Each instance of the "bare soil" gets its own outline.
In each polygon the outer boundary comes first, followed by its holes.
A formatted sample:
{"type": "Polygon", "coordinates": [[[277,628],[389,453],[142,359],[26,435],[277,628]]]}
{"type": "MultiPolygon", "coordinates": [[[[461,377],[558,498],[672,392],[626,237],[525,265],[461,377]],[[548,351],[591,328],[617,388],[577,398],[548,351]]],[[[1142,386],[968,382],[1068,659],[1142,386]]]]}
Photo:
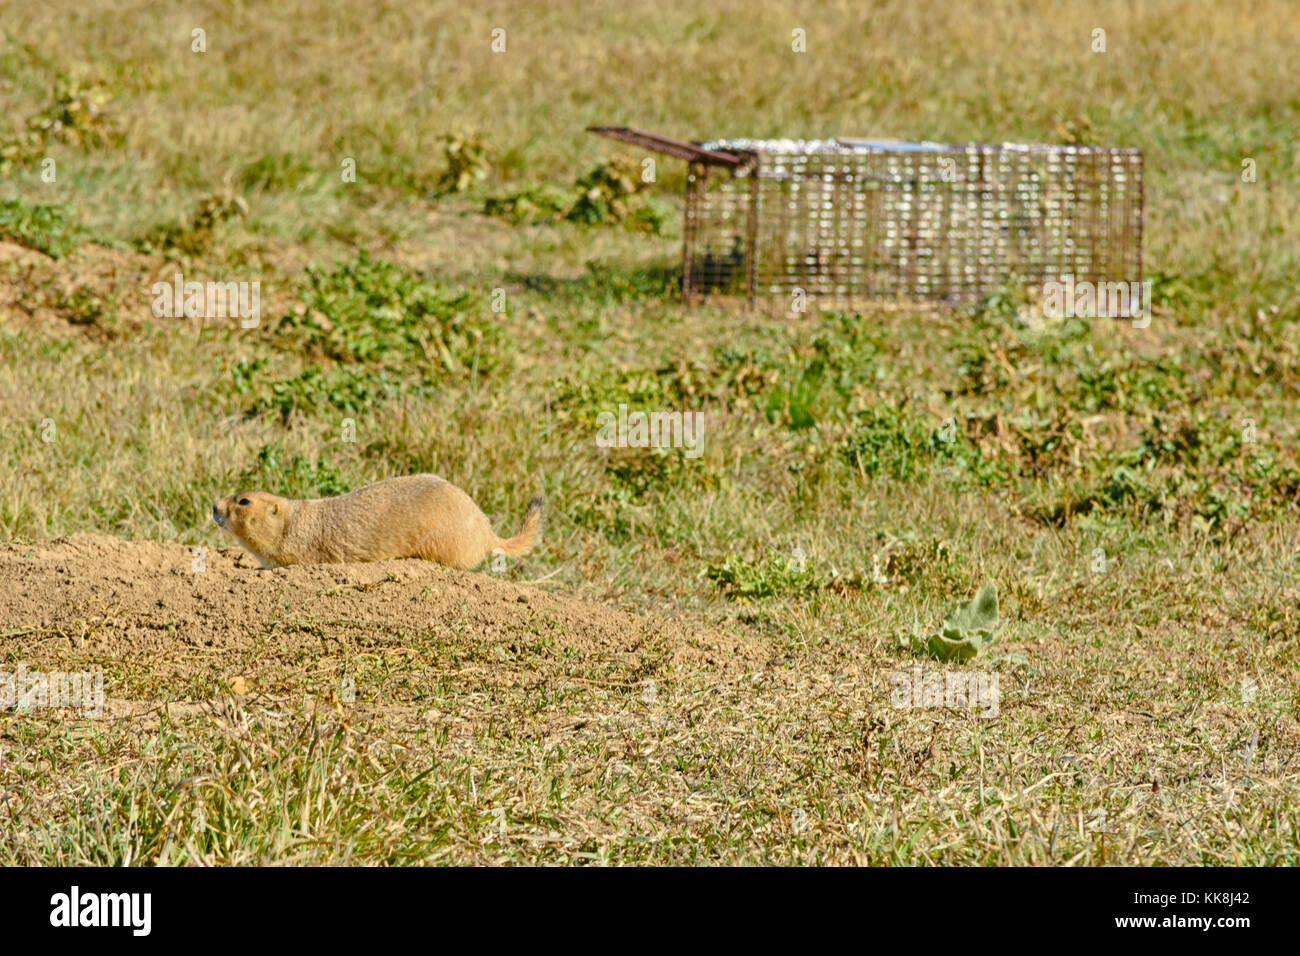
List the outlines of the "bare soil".
{"type": "Polygon", "coordinates": [[[473,678],[486,688],[562,671],[583,675],[602,674],[624,684],[704,673],[729,676],[764,667],[769,656],[754,638],[706,631],[677,620],[639,616],[480,573],[457,571],[416,559],[352,565],[321,565],[263,570],[240,549],[212,550],[78,534],[43,546],[0,545],[0,627],[5,665],[52,671],[103,668],[108,716],[144,712],[164,701],[204,702],[217,694],[334,697],[351,677],[359,701],[409,711],[441,677],[473,678]]]}

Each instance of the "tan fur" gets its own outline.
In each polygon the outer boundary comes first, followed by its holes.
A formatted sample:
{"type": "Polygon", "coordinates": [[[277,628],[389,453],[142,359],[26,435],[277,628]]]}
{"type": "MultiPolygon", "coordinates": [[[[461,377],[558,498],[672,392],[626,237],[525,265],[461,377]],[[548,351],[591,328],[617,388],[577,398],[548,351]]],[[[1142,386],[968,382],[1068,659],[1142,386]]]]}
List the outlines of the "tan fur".
{"type": "Polygon", "coordinates": [[[387,479],[338,497],[319,499],[290,499],[259,491],[245,491],[214,503],[213,519],[266,567],[302,564],[377,561],[393,558],[417,557],[464,570],[475,566],[499,549],[505,556],[520,556],[533,548],[540,536],[543,505],[541,497],[530,500],[520,532],[511,539],[498,538],[484,513],[462,490],[437,476],[425,474],[387,479]]]}

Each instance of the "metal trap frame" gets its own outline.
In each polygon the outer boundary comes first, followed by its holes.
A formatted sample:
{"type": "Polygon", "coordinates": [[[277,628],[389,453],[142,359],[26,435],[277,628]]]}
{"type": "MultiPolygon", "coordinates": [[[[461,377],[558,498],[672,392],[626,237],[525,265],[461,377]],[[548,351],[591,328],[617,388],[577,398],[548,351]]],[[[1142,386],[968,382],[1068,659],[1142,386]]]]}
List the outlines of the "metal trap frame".
{"type": "Polygon", "coordinates": [[[628,127],[592,126],[588,131],[687,161],[682,292],[687,303],[713,297],[744,297],[752,307],[762,300],[789,308],[801,298],[808,306],[849,307],[879,299],[974,301],[1014,280],[1039,285],[1049,281],[1132,282],[1142,279],[1143,154],[1137,149],[1079,145],[947,144],[841,138],[824,140],[725,139],[695,144],[628,127]]]}

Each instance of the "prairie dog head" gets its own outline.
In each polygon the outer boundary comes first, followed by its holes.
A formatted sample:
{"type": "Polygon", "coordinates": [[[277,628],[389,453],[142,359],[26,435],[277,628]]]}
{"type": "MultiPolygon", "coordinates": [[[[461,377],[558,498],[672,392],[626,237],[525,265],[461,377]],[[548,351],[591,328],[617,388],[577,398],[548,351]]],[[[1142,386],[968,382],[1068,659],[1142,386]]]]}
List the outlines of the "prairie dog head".
{"type": "Polygon", "coordinates": [[[264,563],[277,552],[279,543],[283,537],[290,504],[288,499],[261,491],[245,491],[214,502],[213,517],[215,522],[264,563]]]}

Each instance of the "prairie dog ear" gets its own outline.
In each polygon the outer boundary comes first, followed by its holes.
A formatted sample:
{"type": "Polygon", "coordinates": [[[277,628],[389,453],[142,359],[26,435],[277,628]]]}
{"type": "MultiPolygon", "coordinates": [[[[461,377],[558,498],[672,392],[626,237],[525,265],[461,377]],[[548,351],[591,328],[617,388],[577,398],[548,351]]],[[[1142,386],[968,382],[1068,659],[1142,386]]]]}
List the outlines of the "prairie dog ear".
{"type": "Polygon", "coordinates": [[[268,508],[268,512],[273,515],[278,514],[280,510],[279,506],[277,502],[271,502],[268,508]]]}

